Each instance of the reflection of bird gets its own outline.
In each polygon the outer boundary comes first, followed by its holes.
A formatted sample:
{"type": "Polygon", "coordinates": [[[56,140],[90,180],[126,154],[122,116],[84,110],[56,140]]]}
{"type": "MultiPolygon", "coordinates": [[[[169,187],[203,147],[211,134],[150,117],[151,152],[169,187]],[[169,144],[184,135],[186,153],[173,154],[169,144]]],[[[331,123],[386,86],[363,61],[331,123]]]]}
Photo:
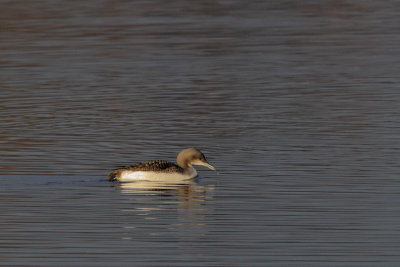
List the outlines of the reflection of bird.
{"type": "Polygon", "coordinates": [[[214,170],[216,169],[206,161],[205,157],[198,149],[192,148],[181,150],[177,157],[177,164],[161,160],[157,160],[142,162],[131,166],[125,167],[115,170],[108,175],[108,181],[135,181],[139,180],[162,181],[178,181],[193,178],[197,176],[197,172],[191,165],[202,165],[214,170]]]}

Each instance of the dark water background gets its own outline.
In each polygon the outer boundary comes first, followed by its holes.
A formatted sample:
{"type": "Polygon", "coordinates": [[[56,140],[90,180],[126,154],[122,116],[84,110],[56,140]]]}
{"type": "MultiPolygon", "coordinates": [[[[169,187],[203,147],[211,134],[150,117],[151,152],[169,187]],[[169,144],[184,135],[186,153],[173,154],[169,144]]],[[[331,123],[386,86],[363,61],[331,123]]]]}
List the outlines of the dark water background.
{"type": "Polygon", "coordinates": [[[400,65],[400,4],[396,1],[358,1],[344,0],[304,1],[105,1],[16,0],[0,2],[0,265],[9,266],[350,266],[400,266],[400,181],[399,177],[400,65]],[[198,168],[201,178],[181,185],[128,184],[116,185],[104,181],[107,173],[116,167],[150,159],[165,159],[173,161],[180,150],[192,146],[200,148],[219,172],[198,168]]]}

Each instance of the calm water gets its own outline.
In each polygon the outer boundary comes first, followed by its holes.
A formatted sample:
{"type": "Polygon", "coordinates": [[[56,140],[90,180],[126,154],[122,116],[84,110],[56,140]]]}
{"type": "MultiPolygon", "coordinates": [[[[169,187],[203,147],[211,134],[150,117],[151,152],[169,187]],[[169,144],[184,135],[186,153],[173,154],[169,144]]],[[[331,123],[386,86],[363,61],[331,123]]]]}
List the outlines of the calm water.
{"type": "Polygon", "coordinates": [[[9,266],[347,266],[400,266],[400,133],[399,129],[400,113],[400,37],[398,18],[400,7],[396,1],[212,1],[61,1],[40,0],[36,1],[0,1],[0,265],[9,266]],[[173,161],[180,150],[192,146],[200,148],[219,171],[216,173],[199,167],[200,179],[177,185],[143,183],[111,184],[104,180],[109,171],[117,167],[148,159],[165,159],[173,161]]]}

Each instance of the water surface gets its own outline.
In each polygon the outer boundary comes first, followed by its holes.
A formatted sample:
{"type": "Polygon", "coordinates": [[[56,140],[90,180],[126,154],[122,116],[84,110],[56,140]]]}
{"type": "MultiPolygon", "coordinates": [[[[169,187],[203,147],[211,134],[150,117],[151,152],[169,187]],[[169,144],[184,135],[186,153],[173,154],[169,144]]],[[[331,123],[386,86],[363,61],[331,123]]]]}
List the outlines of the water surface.
{"type": "Polygon", "coordinates": [[[0,1],[0,150],[0,265],[27,266],[320,266],[398,266],[400,262],[400,216],[399,143],[400,95],[398,91],[400,62],[398,22],[398,4],[394,1],[286,1],[282,2],[204,1],[171,3],[167,1],[98,1],[72,2],[40,0],[30,3],[23,1],[0,1]],[[200,148],[219,171],[215,173],[199,166],[200,178],[183,184],[113,184],[105,181],[108,172],[117,167],[152,159],[174,160],[180,149],[193,146],[200,148]]]}

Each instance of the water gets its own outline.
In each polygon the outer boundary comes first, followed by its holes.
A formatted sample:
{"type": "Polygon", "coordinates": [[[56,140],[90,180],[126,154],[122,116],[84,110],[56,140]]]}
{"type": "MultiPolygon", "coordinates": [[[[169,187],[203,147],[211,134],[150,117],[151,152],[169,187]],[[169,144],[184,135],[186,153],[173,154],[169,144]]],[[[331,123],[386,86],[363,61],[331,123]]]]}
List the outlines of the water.
{"type": "Polygon", "coordinates": [[[281,2],[211,1],[93,1],[75,2],[41,0],[32,2],[0,1],[0,119],[0,265],[29,266],[393,266],[400,265],[400,216],[399,143],[400,95],[398,91],[400,62],[398,19],[399,8],[395,1],[285,1],[281,2]],[[117,167],[151,159],[165,159],[173,161],[180,150],[192,146],[200,148],[219,171],[215,173],[199,166],[199,179],[178,185],[154,184],[110,184],[105,179],[108,172],[117,167]]]}

